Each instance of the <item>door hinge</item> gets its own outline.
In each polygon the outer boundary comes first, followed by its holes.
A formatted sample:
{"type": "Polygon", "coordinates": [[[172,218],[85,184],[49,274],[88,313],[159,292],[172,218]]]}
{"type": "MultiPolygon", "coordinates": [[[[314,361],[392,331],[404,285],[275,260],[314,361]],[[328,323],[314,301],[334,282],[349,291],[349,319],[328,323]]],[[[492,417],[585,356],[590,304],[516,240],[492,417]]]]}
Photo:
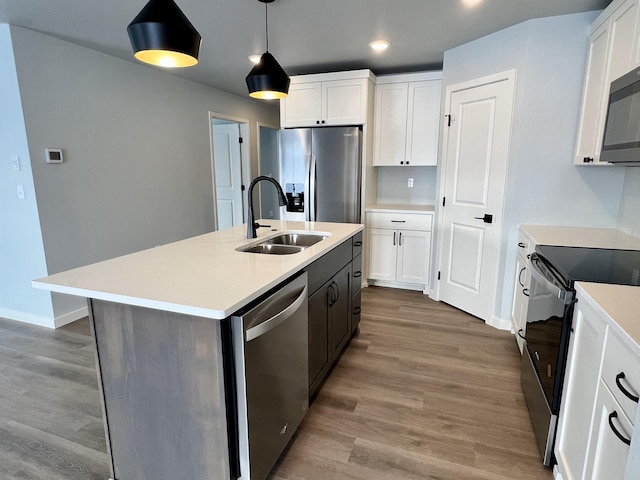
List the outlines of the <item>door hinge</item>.
{"type": "Polygon", "coordinates": [[[442,272],[438,271],[437,280],[440,280],[441,278],[441,273],[442,272]]]}
{"type": "Polygon", "coordinates": [[[241,185],[241,191],[245,191],[245,185],[241,185]]]}
{"type": "Polygon", "coordinates": [[[452,116],[449,114],[448,114],[444,116],[446,117],[444,118],[447,118],[447,126],[450,127],[451,125],[452,116]]]}
{"type": "Polygon", "coordinates": [[[239,137],[238,139],[240,144],[243,144],[243,137],[239,137]]]}
{"type": "Polygon", "coordinates": [[[442,206],[444,207],[446,203],[446,197],[443,197],[442,206]]]}

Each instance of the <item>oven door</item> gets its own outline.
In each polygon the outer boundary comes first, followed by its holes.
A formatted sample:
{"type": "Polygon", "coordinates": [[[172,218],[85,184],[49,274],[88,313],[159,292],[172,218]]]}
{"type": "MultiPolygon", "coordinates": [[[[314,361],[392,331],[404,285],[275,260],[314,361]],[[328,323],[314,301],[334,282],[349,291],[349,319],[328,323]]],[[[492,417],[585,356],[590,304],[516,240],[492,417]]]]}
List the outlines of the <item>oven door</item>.
{"type": "Polygon", "coordinates": [[[574,291],[566,286],[553,270],[541,257],[535,253],[530,256],[531,279],[527,315],[527,325],[525,339],[525,351],[523,356],[521,381],[540,450],[545,464],[550,466],[558,412],[571,323],[571,313],[574,295],[574,291]]]}

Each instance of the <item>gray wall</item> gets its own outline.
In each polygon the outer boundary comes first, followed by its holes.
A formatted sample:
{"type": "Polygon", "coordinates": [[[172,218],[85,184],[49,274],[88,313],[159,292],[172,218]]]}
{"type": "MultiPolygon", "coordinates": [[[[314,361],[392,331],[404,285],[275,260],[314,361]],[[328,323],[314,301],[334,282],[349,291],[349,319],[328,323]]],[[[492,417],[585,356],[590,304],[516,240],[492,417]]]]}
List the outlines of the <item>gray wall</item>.
{"type": "MultiPolygon", "coordinates": [[[[211,231],[214,225],[209,121],[209,111],[250,120],[250,151],[253,172],[257,172],[256,122],[278,124],[278,106],[230,94],[182,79],[155,68],[123,60],[22,28],[11,26],[16,67],[27,135],[34,182],[47,266],[49,274],[211,231]],[[62,147],[66,161],[59,166],[44,163],[45,147],[62,147]]],[[[53,301],[56,317],[85,305],[83,299],[55,295],[53,301]]]]}
{"type": "Polygon", "coordinates": [[[501,250],[496,317],[505,322],[509,321],[512,300],[518,225],[527,223],[536,224],[605,227],[616,227],[625,170],[612,167],[575,167],[572,163],[586,62],[589,26],[599,12],[579,14],[531,20],[446,52],[444,59],[444,87],[510,69],[517,69],[516,98],[505,202],[503,244],[501,250]]]}
{"type": "Polygon", "coordinates": [[[28,311],[28,320],[33,323],[44,324],[53,316],[51,296],[45,292],[34,292],[31,286],[31,279],[47,274],[44,250],[38,217],[33,185],[31,167],[20,99],[9,26],[3,23],[0,27],[0,284],[0,317],[13,318],[28,311]],[[11,156],[19,156],[21,164],[21,172],[13,171],[11,156]],[[25,200],[19,200],[17,194],[17,185],[23,185],[25,192],[25,200]]]}
{"type": "Polygon", "coordinates": [[[626,167],[625,180],[622,195],[618,220],[618,228],[630,234],[640,237],[640,167],[626,167]]]}
{"type": "Polygon", "coordinates": [[[377,203],[434,205],[436,203],[437,167],[377,167],[378,176],[377,181],[377,203]],[[414,187],[409,189],[408,184],[408,178],[414,178],[414,187]]]}

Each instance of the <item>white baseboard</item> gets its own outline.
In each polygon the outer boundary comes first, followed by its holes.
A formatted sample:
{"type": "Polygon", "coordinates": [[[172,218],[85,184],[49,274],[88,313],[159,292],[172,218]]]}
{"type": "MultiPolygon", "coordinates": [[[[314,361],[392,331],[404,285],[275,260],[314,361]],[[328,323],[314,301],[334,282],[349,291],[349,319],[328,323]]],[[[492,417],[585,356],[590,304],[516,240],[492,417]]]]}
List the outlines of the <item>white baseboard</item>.
{"type": "Polygon", "coordinates": [[[65,325],[88,316],[88,307],[84,306],[74,311],[66,313],[60,316],[55,317],[54,323],[55,327],[53,328],[58,328],[65,325]]]}
{"type": "Polygon", "coordinates": [[[393,282],[378,280],[373,280],[369,279],[368,283],[373,286],[377,286],[384,287],[402,289],[409,290],[420,291],[424,292],[426,286],[417,284],[409,284],[393,282]]]}
{"type": "Polygon", "coordinates": [[[499,330],[507,330],[511,331],[512,327],[511,321],[506,319],[502,319],[495,316],[492,316],[490,320],[485,323],[499,330]]]}
{"type": "Polygon", "coordinates": [[[12,320],[53,329],[54,329],[88,316],[88,307],[83,307],[81,308],[54,318],[42,315],[38,315],[14,310],[0,308],[0,317],[12,320]]]}

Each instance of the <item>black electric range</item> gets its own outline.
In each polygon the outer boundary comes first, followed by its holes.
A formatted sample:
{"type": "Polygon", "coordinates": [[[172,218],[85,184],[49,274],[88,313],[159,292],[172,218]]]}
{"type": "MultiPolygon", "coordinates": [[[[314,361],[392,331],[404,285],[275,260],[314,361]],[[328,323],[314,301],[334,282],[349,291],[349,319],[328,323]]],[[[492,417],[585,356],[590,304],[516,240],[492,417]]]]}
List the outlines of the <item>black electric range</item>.
{"type": "Polygon", "coordinates": [[[625,250],[559,246],[543,246],[535,247],[536,253],[561,277],[567,287],[572,288],[575,281],[580,281],[626,285],[640,286],[640,250],[625,250]]]}
{"type": "Polygon", "coordinates": [[[524,333],[518,332],[525,341],[525,349],[522,363],[521,382],[544,465],[551,466],[555,463],[553,448],[571,332],[574,305],[576,301],[574,283],[578,281],[627,285],[640,285],[640,251],[575,247],[538,245],[529,258],[530,285],[524,294],[528,296],[527,323],[524,333]]]}

